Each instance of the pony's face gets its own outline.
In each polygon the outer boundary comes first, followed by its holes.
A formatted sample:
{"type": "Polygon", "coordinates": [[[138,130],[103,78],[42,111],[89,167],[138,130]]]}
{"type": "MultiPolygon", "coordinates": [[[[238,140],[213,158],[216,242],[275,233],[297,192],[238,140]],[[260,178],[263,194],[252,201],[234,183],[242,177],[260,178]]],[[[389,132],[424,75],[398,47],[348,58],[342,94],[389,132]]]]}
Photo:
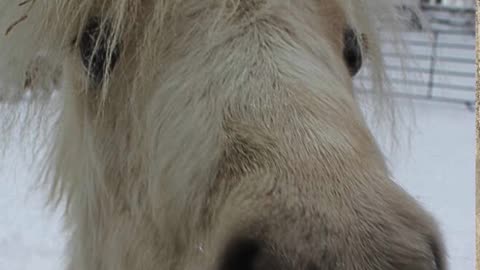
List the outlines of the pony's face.
{"type": "Polygon", "coordinates": [[[279,269],[341,269],[424,270],[443,269],[441,249],[434,224],[410,197],[390,182],[380,154],[361,118],[352,94],[352,77],[361,69],[362,50],[357,28],[347,12],[350,1],[313,0],[291,1],[246,0],[242,1],[184,1],[164,5],[172,9],[170,13],[157,9],[162,6],[150,1],[131,10],[131,20],[120,20],[92,12],[74,38],[65,64],[66,88],[71,90],[65,110],[67,125],[79,124],[89,147],[77,146],[78,151],[90,151],[71,159],[91,170],[101,183],[92,181],[92,185],[100,185],[97,201],[116,211],[130,211],[148,216],[161,238],[155,248],[172,249],[165,261],[171,260],[173,266],[164,269],[216,269],[220,270],[279,269]],[[96,160],[87,160],[94,151],[96,160]]]}

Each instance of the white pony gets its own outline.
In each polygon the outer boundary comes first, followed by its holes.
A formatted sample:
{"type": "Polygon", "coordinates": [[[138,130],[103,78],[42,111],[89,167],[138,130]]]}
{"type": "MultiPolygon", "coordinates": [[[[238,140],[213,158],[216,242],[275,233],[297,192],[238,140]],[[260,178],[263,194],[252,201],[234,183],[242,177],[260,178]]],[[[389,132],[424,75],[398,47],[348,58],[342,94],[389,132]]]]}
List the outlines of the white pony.
{"type": "Polygon", "coordinates": [[[394,5],[387,0],[26,0],[3,0],[0,9],[0,81],[6,95],[27,85],[53,87],[49,80],[61,76],[60,90],[54,100],[58,107],[58,119],[52,131],[45,176],[51,188],[52,202],[66,202],[65,220],[69,231],[68,270],[193,270],[204,269],[233,270],[265,269],[406,270],[445,270],[446,266],[443,244],[434,220],[404,191],[392,181],[382,155],[365,123],[352,90],[352,78],[363,63],[369,63],[376,92],[387,93],[375,24],[380,19],[386,28],[395,26],[394,5]]]}

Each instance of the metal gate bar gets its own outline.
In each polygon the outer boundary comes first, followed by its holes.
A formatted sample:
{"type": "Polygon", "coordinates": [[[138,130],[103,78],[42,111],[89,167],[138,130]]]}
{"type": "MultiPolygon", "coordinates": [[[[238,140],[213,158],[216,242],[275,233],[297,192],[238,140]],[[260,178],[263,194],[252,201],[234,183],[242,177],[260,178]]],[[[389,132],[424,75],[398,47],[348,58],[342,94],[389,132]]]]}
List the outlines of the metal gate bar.
{"type": "MultiPolygon", "coordinates": [[[[448,29],[448,18],[441,20],[442,27],[438,27],[439,20],[431,20],[433,26],[427,31],[407,31],[403,33],[406,37],[402,40],[412,53],[406,54],[384,49],[386,73],[390,75],[389,82],[394,86],[393,93],[396,97],[462,104],[473,110],[475,101],[475,33],[468,23],[460,26],[454,23],[448,29]],[[400,73],[404,75],[400,80],[391,74],[400,73]],[[411,79],[407,77],[411,74],[424,78],[411,79]],[[414,93],[401,91],[413,87],[414,93]]],[[[432,14],[439,11],[460,14],[474,15],[475,10],[471,8],[459,8],[422,4],[424,11],[434,18],[432,14]]],[[[358,82],[369,82],[365,72],[360,72],[357,78],[358,82]]],[[[383,40],[383,48],[394,44],[388,40],[383,40]]],[[[365,89],[358,88],[357,92],[371,92],[369,88],[365,89]]]]}

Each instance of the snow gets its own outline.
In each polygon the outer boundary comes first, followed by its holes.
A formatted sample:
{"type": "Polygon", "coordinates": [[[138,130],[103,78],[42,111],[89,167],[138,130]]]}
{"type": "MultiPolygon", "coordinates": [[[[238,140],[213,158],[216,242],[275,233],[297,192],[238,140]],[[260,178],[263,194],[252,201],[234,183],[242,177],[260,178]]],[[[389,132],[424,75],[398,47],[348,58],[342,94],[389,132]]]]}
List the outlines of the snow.
{"type": "Polygon", "coordinates": [[[445,239],[448,250],[450,269],[455,270],[467,270],[474,269],[475,247],[475,223],[474,219],[475,203],[475,114],[467,109],[462,105],[445,104],[426,101],[414,101],[413,105],[416,112],[415,119],[416,124],[411,135],[410,152],[390,156],[390,162],[396,181],[401,185],[432,213],[439,223],[445,239]]]}
{"type": "Polygon", "coordinates": [[[0,270],[7,270],[53,270],[62,269],[61,262],[66,237],[61,232],[60,213],[53,213],[45,208],[45,191],[39,188],[35,180],[38,174],[36,169],[27,161],[28,157],[20,153],[15,145],[6,150],[5,158],[0,159],[0,270]]]}

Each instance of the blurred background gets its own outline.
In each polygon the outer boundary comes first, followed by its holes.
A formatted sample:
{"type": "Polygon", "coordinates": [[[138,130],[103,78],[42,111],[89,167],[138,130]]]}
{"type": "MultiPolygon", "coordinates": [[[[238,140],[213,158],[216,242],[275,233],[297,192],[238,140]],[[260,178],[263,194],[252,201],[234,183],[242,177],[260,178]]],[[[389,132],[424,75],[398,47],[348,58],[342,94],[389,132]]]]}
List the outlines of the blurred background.
{"type": "MultiPolygon", "coordinates": [[[[401,185],[435,215],[444,234],[449,254],[448,260],[451,270],[474,270],[475,194],[474,168],[475,164],[475,116],[474,112],[475,90],[475,0],[407,0],[397,8],[409,21],[402,35],[409,53],[399,54],[393,47],[392,41],[386,38],[382,45],[386,59],[387,71],[394,88],[395,101],[407,114],[397,137],[409,139],[402,141],[398,150],[392,150],[384,139],[384,133],[374,128],[374,133],[384,150],[396,181],[401,185]]],[[[37,166],[31,166],[29,158],[18,152],[13,143],[0,163],[0,270],[61,270],[65,241],[61,233],[60,213],[44,209],[44,195],[34,181],[39,172],[37,166]]],[[[361,95],[369,95],[369,82],[364,71],[356,77],[356,84],[366,86],[358,89],[361,95]]],[[[37,90],[23,93],[14,99],[45,97],[49,95],[37,90]]]]}
{"type": "MultiPolygon", "coordinates": [[[[407,0],[397,8],[407,19],[407,26],[401,34],[408,52],[399,53],[387,37],[383,42],[382,47],[384,52],[387,72],[394,89],[394,100],[403,112],[403,121],[398,136],[400,140],[400,150],[392,150],[381,130],[372,128],[387,157],[396,181],[419,200],[427,209],[431,211],[439,222],[447,244],[449,265],[451,270],[474,269],[475,247],[475,115],[474,111],[475,97],[475,0],[407,0]]],[[[369,95],[369,81],[364,70],[357,78],[358,92],[369,95]]]]}

